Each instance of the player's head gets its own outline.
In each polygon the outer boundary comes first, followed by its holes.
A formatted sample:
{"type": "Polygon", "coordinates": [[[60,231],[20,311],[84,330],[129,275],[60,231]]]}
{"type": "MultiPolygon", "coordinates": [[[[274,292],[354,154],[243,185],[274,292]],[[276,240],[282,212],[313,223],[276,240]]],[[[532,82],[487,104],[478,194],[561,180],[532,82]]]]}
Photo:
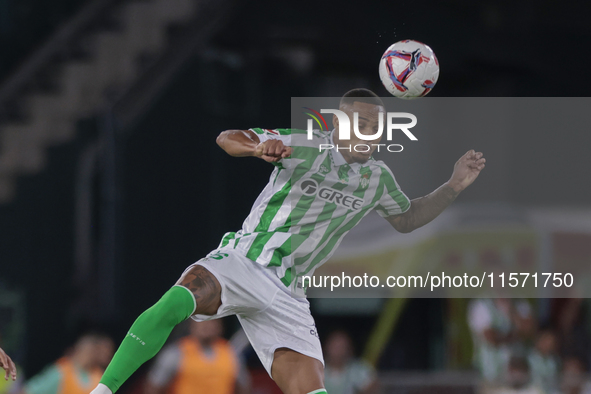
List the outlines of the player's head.
{"type": "Polygon", "coordinates": [[[191,336],[192,336],[198,340],[203,344],[207,344],[211,343],[222,336],[223,330],[222,322],[218,319],[199,322],[191,321],[190,332],[191,336]]]}
{"type": "Polygon", "coordinates": [[[347,114],[349,118],[351,130],[350,131],[351,138],[347,141],[338,139],[339,122],[337,116],[333,116],[333,122],[335,129],[335,143],[341,148],[349,145],[351,151],[341,149],[339,150],[348,162],[352,162],[365,163],[377,148],[374,144],[378,144],[382,137],[372,140],[362,140],[354,133],[354,114],[358,113],[358,128],[360,133],[364,135],[375,135],[379,127],[379,118],[381,113],[385,111],[383,102],[377,95],[368,89],[356,88],[345,93],[340,101],[339,109],[347,114]]]}

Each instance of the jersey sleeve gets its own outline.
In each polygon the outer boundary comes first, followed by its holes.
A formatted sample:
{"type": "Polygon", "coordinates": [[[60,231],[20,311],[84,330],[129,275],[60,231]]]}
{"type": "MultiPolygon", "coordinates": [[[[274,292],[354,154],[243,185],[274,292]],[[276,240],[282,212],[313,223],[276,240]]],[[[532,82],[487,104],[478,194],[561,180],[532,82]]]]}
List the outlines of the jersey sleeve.
{"type": "Polygon", "coordinates": [[[395,178],[391,171],[385,166],[381,166],[382,170],[380,184],[383,185],[384,189],[382,196],[379,201],[379,203],[375,208],[379,215],[383,217],[395,216],[406,212],[410,207],[411,203],[408,197],[403,193],[395,179],[395,178]]]}
{"type": "Polygon", "coordinates": [[[270,139],[276,139],[280,140],[287,146],[291,146],[292,129],[272,129],[254,128],[248,129],[257,134],[260,142],[263,142],[270,139]]]}

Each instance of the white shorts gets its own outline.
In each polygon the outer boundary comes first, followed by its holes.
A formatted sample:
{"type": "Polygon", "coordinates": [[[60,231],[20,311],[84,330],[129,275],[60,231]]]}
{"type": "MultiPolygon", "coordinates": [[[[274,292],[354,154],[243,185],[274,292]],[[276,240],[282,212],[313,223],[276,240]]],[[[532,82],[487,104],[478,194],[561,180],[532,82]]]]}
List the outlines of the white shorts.
{"type": "Polygon", "coordinates": [[[319,360],[324,364],[321,346],[314,320],[310,312],[309,302],[304,298],[299,299],[291,296],[288,290],[274,274],[241,254],[232,248],[222,248],[212,252],[206,257],[191,265],[185,272],[197,264],[203,266],[216,277],[221,286],[221,305],[216,314],[212,316],[204,315],[192,315],[193,320],[201,321],[236,315],[248,338],[266,370],[270,376],[275,350],[279,348],[288,348],[305,355],[319,360]]]}

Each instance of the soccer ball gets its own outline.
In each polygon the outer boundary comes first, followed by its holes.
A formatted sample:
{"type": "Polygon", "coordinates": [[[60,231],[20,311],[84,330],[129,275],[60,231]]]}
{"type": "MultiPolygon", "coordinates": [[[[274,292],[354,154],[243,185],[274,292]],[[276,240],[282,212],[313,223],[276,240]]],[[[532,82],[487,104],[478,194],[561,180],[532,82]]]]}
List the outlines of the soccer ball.
{"type": "Polygon", "coordinates": [[[434,53],[430,47],[420,42],[412,40],[403,40],[392,45],[386,50],[381,59],[379,66],[379,72],[381,80],[386,89],[394,96],[404,99],[413,99],[425,96],[432,90],[437,81],[439,73],[439,66],[438,61],[434,53]]]}

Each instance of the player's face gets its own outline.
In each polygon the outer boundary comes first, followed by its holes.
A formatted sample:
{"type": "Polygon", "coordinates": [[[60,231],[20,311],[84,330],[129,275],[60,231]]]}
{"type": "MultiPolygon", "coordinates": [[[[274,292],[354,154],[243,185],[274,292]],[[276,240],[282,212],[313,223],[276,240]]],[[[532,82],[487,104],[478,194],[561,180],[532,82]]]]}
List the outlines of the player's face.
{"type": "Polygon", "coordinates": [[[384,107],[378,105],[360,102],[355,102],[352,104],[347,104],[340,107],[340,110],[346,113],[350,119],[351,137],[349,141],[343,140],[337,140],[339,127],[337,116],[333,118],[336,133],[335,138],[335,142],[340,147],[339,151],[349,163],[355,162],[360,163],[365,163],[377,148],[377,144],[381,142],[381,137],[370,140],[364,140],[358,137],[354,131],[354,113],[358,113],[358,129],[360,134],[369,136],[374,135],[378,132],[379,126],[379,117],[383,115],[384,107]],[[350,152],[342,147],[350,146],[350,152]]]}

